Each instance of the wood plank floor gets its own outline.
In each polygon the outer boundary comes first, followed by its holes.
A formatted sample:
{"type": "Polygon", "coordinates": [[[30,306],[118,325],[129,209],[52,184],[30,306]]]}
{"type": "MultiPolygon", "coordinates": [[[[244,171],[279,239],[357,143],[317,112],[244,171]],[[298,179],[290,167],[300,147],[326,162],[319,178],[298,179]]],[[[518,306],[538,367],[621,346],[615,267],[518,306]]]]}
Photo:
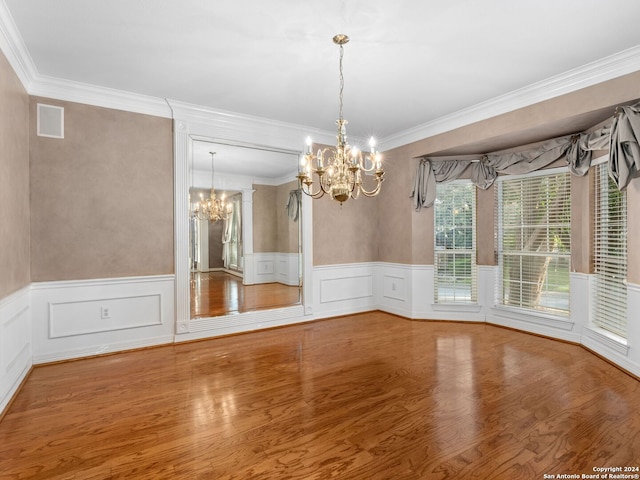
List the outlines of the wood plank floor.
{"type": "Polygon", "coordinates": [[[251,311],[273,308],[279,308],[294,305],[300,303],[300,288],[296,286],[289,286],[278,283],[272,283],[252,285],[242,285],[242,278],[225,272],[211,272],[203,273],[197,272],[191,274],[190,292],[191,296],[191,318],[209,317],[251,311]]]}
{"type": "Polygon", "coordinates": [[[411,321],[377,312],[186,344],[174,345],[35,368],[0,425],[0,479],[354,479],[542,479],[544,474],[593,474],[594,467],[640,466],[640,382],[579,347],[489,325],[411,321]]]}

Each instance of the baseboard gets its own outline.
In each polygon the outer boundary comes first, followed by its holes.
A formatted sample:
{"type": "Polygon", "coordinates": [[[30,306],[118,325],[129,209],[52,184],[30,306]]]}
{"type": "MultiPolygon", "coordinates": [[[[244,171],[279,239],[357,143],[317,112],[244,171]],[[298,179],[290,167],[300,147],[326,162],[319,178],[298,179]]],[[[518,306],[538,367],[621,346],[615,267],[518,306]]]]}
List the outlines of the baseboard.
{"type": "Polygon", "coordinates": [[[164,336],[133,341],[121,341],[103,345],[83,347],[45,354],[33,355],[33,361],[34,367],[42,364],[102,355],[156,346],[165,345],[173,343],[174,339],[173,335],[164,336]]]}
{"type": "Polygon", "coordinates": [[[262,310],[244,313],[240,316],[236,314],[207,318],[191,319],[186,326],[186,330],[175,336],[175,343],[209,338],[282,326],[309,321],[315,318],[304,315],[304,307],[300,305],[275,309],[262,310]]]}

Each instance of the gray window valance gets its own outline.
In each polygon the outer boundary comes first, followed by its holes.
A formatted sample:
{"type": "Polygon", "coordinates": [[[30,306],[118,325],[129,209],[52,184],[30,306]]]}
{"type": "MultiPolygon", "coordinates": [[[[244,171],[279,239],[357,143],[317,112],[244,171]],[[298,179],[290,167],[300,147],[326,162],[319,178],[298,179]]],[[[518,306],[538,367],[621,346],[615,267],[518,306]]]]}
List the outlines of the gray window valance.
{"type": "Polygon", "coordinates": [[[489,189],[499,174],[524,174],[541,169],[564,157],[572,174],[582,176],[588,172],[594,150],[609,150],[609,174],[620,190],[624,189],[632,179],[640,175],[640,103],[632,106],[618,107],[611,123],[591,133],[581,133],[552,139],[536,148],[515,153],[478,155],[478,160],[445,160],[433,161],[425,157],[420,159],[411,196],[414,207],[418,212],[422,207],[432,207],[436,194],[436,183],[452,181],[460,177],[465,170],[471,166],[471,182],[481,189],[489,189]]]}

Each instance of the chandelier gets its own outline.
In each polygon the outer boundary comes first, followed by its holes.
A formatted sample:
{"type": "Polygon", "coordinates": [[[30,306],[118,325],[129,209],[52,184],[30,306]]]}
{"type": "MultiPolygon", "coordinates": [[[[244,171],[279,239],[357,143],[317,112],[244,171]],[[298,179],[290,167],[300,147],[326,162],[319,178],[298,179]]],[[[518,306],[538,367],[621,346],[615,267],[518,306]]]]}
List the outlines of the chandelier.
{"type": "Polygon", "coordinates": [[[304,193],[314,198],[319,198],[327,194],[342,204],[350,198],[357,199],[360,193],[368,197],[376,196],[380,191],[384,173],[381,154],[375,150],[375,141],[372,136],[369,142],[370,152],[365,155],[357,148],[350,146],[347,142],[346,126],[348,122],[343,117],[343,91],[344,87],[343,66],[343,45],[349,41],[349,37],[343,34],[339,34],[333,37],[333,42],[339,46],[340,53],[339,70],[340,87],[339,92],[339,117],[337,121],[337,147],[319,149],[315,155],[312,152],[312,140],[308,136],[306,140],[306,153],[300,163],[297,177],[301,188],[304,193]],[[374,176],[374,184],[369,191],[363,185],[363,174],[370,174],[374,176]],[[314,192],[313,188],[313,174],[317,175],[319,188],[314,192]]]}
{"type": "Polygon", "coordinates": [[[228,206],[225,201],[224,194],[218,199],[214,187],[214,157],[217,152],[209,152],[211,155],[211,173],[211,189],[209,198],[205,199],[203,194],[200,192],[200,199],[194,206],[192,216],[200,220],[208,220],[213,223],[214,223],[220,220],[225,220],[228,218],[229,210],[228,206]]]}

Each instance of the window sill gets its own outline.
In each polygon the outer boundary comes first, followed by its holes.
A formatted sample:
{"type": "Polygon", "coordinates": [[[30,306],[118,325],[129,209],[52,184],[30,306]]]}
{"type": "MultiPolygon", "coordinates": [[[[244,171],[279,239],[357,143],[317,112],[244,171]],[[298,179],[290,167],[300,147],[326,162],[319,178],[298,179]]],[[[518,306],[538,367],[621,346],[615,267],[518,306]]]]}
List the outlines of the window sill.
{"type": "Polygon", "coordinates": [[[462,312],[479,313],[483,307],[481,305],[469,303],[468,304],[458,303],[435,303],[431,305],[432,311],[439,311],[462,312]]]}
{"type": "Polygon", "coordinates": [[[562,330],[569,331],[573,330],[574,322],[570,321],[568,317],[553,315],[540,312],[532,311],[499,305],[494,305],[491,310],[494,315],[498,317],[515,320],[528,323],[533,323],[562,330]]]}
{"type": "Polygon", "coordinates": [[[591,339],[627,357],[629,348],[626,339],[604,329],[592,325],[585,328],[584,334],[591,339]]]}

